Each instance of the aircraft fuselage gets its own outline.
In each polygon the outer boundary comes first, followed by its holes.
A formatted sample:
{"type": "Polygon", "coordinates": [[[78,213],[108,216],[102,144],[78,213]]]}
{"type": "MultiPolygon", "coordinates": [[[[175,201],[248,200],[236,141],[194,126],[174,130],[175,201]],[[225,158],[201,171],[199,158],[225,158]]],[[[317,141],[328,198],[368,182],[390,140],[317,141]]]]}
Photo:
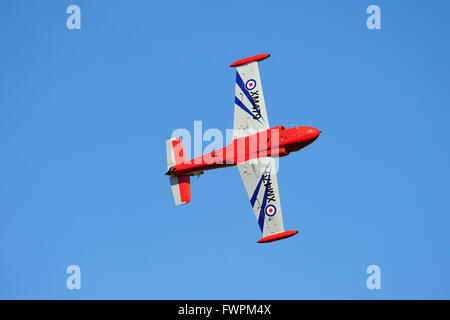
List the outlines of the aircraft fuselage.
{"type": "MultiPolygon", "coordinates": [[[[234,139],[230,144],[225,147],[186,161],[171,167],[166,174],[179,175],[198,175],[207,170],[233,166],[249,160],[265,157],[282,157],[304,148],[316,140],[320,134],[320,131],[313,127],[295,127],[287,129],[283,126],[278,126],[244,137],[234,139]]],[[[178,153],[182,158],[184,150],[182,148],[173,151],[178,153]]]]}

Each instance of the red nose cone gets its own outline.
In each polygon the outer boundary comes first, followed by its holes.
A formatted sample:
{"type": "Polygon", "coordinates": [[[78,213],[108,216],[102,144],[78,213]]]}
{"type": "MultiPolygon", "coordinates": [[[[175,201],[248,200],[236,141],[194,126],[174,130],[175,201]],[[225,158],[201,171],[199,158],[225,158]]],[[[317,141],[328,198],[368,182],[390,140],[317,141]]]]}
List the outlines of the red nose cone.
{"type": "Polygon", "coordinates": [[[317,139],[321,132],[317,129],[313,127],[304,127],[302,128],[303,138],[309,140],[313,140],[317,139]]]}
{"type": "Polygon", "coordinates": [[[320,131],[319,130],[315,128],[311,128],[309,131],[310,133],[316,137],[318,137],[320,135],[320,131]]]}
{"type": "Polygon", "coordinates": [[[294,151],[299,150],[307,146],[313,142],[317,139],[321,132],[317,129],[313,127],[296,127],[296,133],[297,141],[293,149],[294,151]]]}

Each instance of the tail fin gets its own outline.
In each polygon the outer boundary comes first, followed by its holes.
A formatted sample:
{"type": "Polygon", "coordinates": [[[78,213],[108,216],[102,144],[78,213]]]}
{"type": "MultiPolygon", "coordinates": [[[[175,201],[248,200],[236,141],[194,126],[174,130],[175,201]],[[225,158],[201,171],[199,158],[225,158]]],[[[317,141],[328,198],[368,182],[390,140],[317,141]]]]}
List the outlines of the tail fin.
{"type": "MultiPolygon", "coordinates": [[[[186,204],[191,201],[190,182],[190,175],[170,175],[169,177],[172,191],[176,206],[186,204]]],[[[185,162],[186,158],[181,138],[172,138],[166,142],[167,157],[167,161],[168,171],[175,165],[185,162]]]]}

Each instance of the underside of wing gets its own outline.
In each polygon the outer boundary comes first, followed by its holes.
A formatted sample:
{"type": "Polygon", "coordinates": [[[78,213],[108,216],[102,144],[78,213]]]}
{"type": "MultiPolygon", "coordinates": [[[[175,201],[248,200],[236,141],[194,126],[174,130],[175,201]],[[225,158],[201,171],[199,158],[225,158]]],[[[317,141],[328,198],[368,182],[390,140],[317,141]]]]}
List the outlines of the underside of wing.
{"type": "Polygon", "coordinates": [[[251,160],[237,165],[243,181],[260,229],[264,237],[271,235],[280,233],[284,231],[278,186],[275,162],[273,158],[267,157],[251,160]]]}
{"type": "MultiPolygon", "coordinates": [[[[259,243],[275,241],[295,235],[298,231],[284,231],[276,171],[275,159],[267,156],[237,164],[241,177],[243,181],[260,229],[263,235],[259,243]]],[[[269,54],[262,54],[237,61],[230,66],[236,68],[235,103],[233,139],[250,136],[255,133],[270,129],[258,66],[258,61],[268,58],[269,54]]]]}
{"type": "Polygon", "coordinates": [[[270,128],[266,110],[266,108],[258,66],[257,62],[269,57],[268,53],[243,59],[235,62],[231,66],[236,68],[235,102],[234,123],[234,138],[238,138],[250,135],[260,131],[265,130],[270,128]]]}

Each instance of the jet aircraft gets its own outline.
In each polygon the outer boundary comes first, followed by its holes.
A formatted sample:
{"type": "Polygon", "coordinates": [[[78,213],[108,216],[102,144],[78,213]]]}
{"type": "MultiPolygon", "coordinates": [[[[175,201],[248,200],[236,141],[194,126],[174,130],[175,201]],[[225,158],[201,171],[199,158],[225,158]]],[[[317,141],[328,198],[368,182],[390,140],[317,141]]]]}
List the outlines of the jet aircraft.
{"type": "Polygon", "coordinates": [[[258,63],[271,55],[261,54],[239,60],[229,65],[236,68],[236,74],[234,114],[233,141],[225,147],[187,161],[182,141],[179,137],[168,139],[166,143],[167,155],[167,174],[169,177],[174,199],[176,205],[184,205],[191,201],[190,182],[190,176],[197,176],[208,170],[232,166],[237,166],[241,176],[260,229],[263,237],[256,242],[261,243],[270,242],[290,237],[299,232],[295,230],[285,231],[283,225],[275,158],[289,155],[304,148],[316,140],[322,132],[313,127],[307,126],[288,128],[282,125],[270,128],[261,82],[258,63]]]}

